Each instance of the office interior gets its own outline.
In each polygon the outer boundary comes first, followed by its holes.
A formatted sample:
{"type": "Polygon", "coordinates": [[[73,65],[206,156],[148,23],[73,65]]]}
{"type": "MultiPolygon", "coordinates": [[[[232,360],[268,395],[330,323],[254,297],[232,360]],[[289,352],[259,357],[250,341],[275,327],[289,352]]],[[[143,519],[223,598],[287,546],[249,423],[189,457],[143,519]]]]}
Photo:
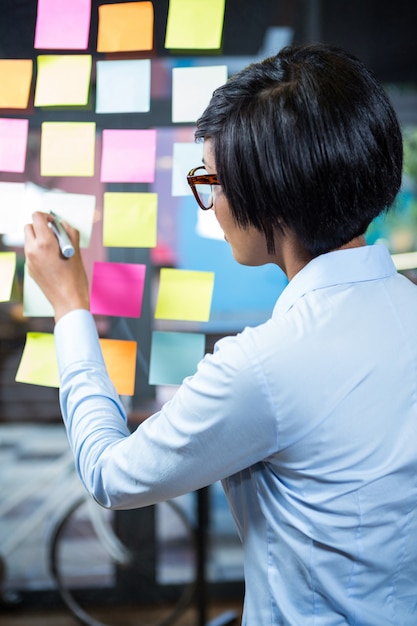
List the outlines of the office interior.
{"type": "MultiPolygon", "coordinates": [[[[153,0],[154,37],[152,50],[107,54],[97,52],[98,8],[106,4],[120,4],[119,0],[92,0],[90,35],[85,53],[92,54],[93,69],[99,59],[151,59],[151,96],[149,112],[96,114],[94,72],[88,105],[81,107],[35,107],[32,99],[37,75],[35,68],[28,107],[22,111],[0,109],[0,118],[29,118],[27,155],[23,173],[0,172],[0,182],[24,182],[38,202],[45,189],[96,196],[91,243],[82,253],[90,278],[96,261],[146,264],[147,274],[140,318],[96,317],[100,335],[138,341],[134,394],[122,396],[133,430],[175,393],[176,386],[149,383],[151,339],[153,330],[204,333],[206,351],[211,351],[218,338],[266,321],[287,280],[277,267],[243,268],[236,265],[225,240],[200,226],[198,209],[191,195],[173,195],[174,144],[193,142],[194,122],[178,123],[172,121],[172,69],[226,64],[229,76],[251,62],[272,54],[285,45],[319,41],[340,45],[361,58],[375,73],[389,93],[403,129],[405,153],[403,184],[393,213],[369,226],[368,243],[385,242],[399,270],[417,283],[417,44],[414,0],[226,0],[220,49],[212,50],[175,50],[164,47],[170,0],[153,0]],[[97,154],[101,148],[103,128],[157,129],[155,180],[150,183],[102,183],[97,166],[91,177],[47,177],[40,174],[41,125],[45,121],[95,121],[97,154]],[[150,192],[158,194],[158,237],[154,248],[110,247],[103,246],[103,195],[107,192],[150,192]],[[214,272],[215,282],[210,316],[206,323],[155,319],[154,312],[160,269],[165,267],[214,272]]],[[[8,301],[0,302],[0,466],[0,523],[0,622],[6,625],[49,624],[48,616],[59,614],[55,624],[191,624],[237,624],[244,591],[242,556],[238,537],[220,484],[181,498],[172,504],[131,511],[107,512],[99,520],[121,543],[108,550],[94,525],[67,456],[68,446],[60,417],[57,387],[17,383],[15,378],[28,332],[53,333],[53,318],[25,315],[22,299],[24,264],[22,240],[1,234],[0,251],[16,251],[18,288],[8,301]],[[13,493],[16,501],[6,506],[13,493]],[[64,593],[59,588],[61,574],[64,593]],[[123,562],[125,547],[129,554],[123,562]]],[[[50,52],[33,48],[38,0],[0,0],[0,59],[33,59],[50,52]]],[[[210,0],[200,3],[210,12],[210,0]]]]}

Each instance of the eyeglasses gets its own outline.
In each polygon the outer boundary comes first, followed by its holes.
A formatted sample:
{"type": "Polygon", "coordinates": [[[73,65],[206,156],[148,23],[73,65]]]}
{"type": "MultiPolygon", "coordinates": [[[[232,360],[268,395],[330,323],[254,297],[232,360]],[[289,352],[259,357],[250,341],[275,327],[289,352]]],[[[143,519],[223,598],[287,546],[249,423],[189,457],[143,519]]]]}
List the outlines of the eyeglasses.
{"type": "Polygon", "coordinates": [[[217,175],[213,174],[208,174],[202,165],[191,170],[187,176],[187,181],[201,209],[207,210],[213,207],[213,202],[212,185],[221,185],[217,178],[217,175]],[[196,172],[203,170],[205,172],[197,175],[196,172]]]}

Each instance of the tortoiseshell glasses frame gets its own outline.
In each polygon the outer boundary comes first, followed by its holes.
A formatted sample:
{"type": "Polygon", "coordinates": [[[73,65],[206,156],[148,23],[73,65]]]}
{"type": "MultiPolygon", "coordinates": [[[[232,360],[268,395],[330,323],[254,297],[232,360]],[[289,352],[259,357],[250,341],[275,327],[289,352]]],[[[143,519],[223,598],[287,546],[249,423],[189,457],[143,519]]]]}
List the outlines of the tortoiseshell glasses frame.
{"type": "Polygon", "coordinates": [[[216,174],[195,174],[200,170],[205,170],[205,166],[201,166],[194,168],[188,173],[187,177],[187,181],[190,187],[199,206],[203,210],[210,210],[213,206],[213,202],[211,190],[206,204],[197,190],[197,185],[209,185],[210,187],[213,185],[220,185],[216,174]]]}

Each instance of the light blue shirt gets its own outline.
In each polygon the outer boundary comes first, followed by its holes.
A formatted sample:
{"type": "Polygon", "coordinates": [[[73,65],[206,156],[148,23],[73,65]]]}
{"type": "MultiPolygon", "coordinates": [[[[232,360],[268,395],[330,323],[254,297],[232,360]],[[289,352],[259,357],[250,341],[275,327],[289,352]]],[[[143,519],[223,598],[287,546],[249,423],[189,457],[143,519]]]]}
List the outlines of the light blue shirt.
{"type": "Polygon", "coordinates": [[[60,374],[62,411],[79,473],[86,487],[103,506],[119,509],[148,505],[222,480],[243,543],[246,590],[243,623],[248,626],[386,626],[417,626],[417,287],[397,273],[384,246],[370,246],[328,253],[313,260],[294,277],[278,299],[270,321],[218,342],[213,355],[206,355],[194,376],[186,379],[171,401],[130,435],[120,401],[106,375],[93,319],[87,311],[70,312],[57,323],[55,333],[60,374]]]}

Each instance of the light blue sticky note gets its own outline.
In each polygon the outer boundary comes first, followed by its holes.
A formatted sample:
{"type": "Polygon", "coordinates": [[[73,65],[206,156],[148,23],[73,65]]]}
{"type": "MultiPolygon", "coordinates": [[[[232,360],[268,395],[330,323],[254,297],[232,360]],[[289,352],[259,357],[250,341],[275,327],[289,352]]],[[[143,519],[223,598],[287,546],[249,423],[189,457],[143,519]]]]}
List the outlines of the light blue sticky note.
{"type": "Polygon", "coordinates": [[[52,306],[42,291],[34,280],[30,275],[25,265],[24,270],[23,293],[23,315],[27,317],[54,317],[54,311],[52,306]]]}
{"type": "Polygon", "coordinates": [[[189,142],[174,142],[173,147],[172,178],[172,196],[181,196],[192,195],[192,191],[187,182],[186,177],[188,173],[191,169],[202,165],[203,147],[201,143],[189,142]]]}
{"type": "Polygon", "coordinates": [[[96,67],[97,71],[96,88],[96,113],[115,113],[146,112],[150,111],[151,81],[151,63],[149,59],[141,60],[109,60],[97,61],[96,67]]]}
{"type": "Polygon", "coordinates": [[[203,358],[205,350],[205,335],[196,333],[172,332],[154,331],[152,336],[149,377],[149,384],[154,385],[180,385],[187,376],[193,375],[196,371],[199,361],[203,358]]]}

